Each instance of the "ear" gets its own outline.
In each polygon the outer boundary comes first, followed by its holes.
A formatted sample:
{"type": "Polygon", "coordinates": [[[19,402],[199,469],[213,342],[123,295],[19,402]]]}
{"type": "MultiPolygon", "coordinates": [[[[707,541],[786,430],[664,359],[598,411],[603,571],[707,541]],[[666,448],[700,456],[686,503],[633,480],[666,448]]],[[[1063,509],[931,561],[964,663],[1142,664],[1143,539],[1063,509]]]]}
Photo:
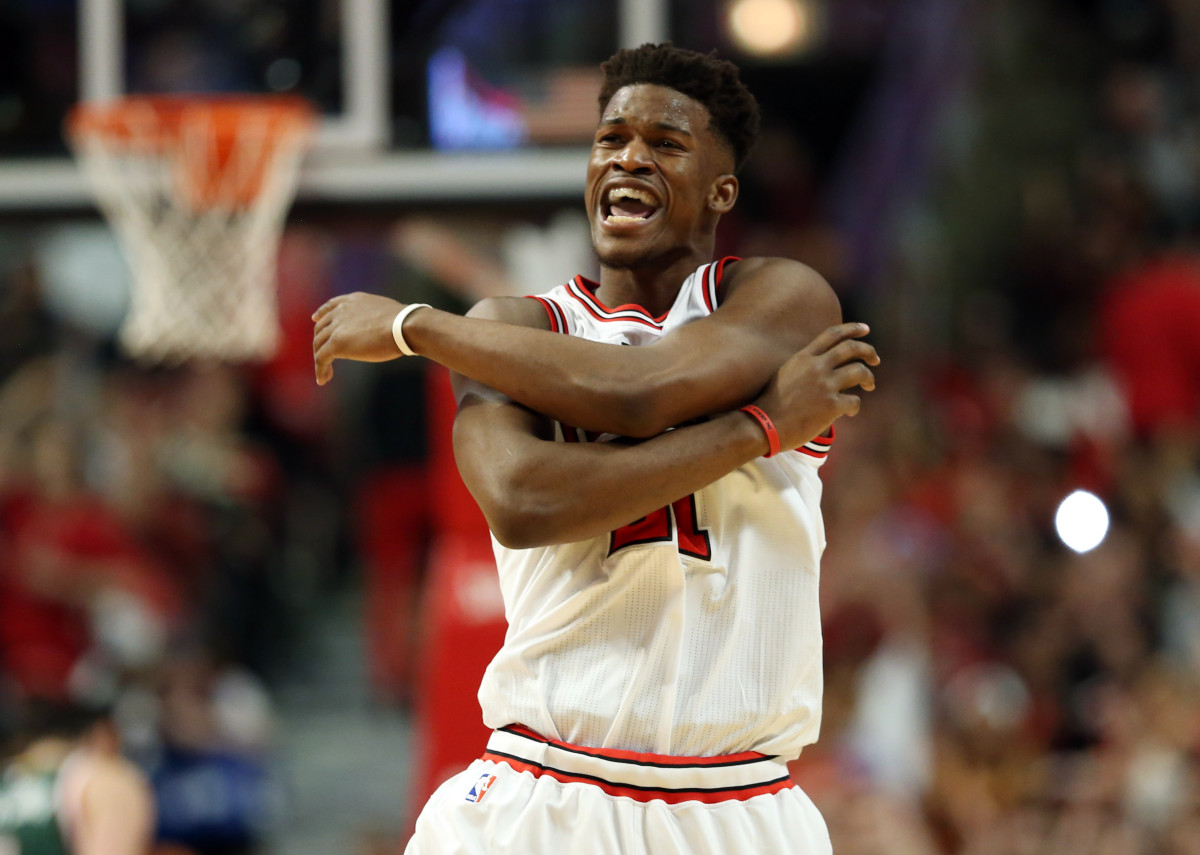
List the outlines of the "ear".
{"type": "Polygon", "coordinates": [[[739,186],[737,177],[732,174],[723,174],[716,179],[711,187],[707,202],[708,208],[718,214],[728,213],[733,207],[737,199],[739,186]]]}

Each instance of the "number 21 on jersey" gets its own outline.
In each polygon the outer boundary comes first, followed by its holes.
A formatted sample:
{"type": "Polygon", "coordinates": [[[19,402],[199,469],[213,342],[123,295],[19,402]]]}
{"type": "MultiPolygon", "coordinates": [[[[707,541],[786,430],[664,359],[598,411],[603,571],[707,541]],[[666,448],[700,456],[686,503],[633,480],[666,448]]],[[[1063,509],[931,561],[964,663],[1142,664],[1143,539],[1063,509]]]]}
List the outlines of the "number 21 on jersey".
{"type": "MultiPolygon", "coordinates": [[[[711,560],[712,552],[709,531],[699,526],[695,495],[691,494],[678,500],[612,532],[610,540],[609,557],[624,548],[636,545],[672,541],[675,529],[678,528],[678,549],[683,554],[706,561],[711,560]]],[[[597,435],[560,423],[559,427],[565,442],[586,442],[595,441],[597,435]]]]}
{"type": "Polygon", "coordinates": [[[709,531],[699,526],[695,496],[692,494],[612,532],[611,537],[609,555],[614,555],[619,549],[641,544],[672,541],[674,530],[678,529],[678,549],[681,553],[706,561],[711,560],[712,552],[709,531]]]}

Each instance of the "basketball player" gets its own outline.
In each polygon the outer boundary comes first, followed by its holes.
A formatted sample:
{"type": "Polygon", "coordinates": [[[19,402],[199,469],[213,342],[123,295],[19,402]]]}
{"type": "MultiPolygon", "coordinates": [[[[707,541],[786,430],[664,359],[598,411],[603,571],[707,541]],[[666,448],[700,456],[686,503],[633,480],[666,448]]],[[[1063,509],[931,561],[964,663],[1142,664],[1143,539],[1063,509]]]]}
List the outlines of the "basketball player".
{"type": "Polygon", "coordinates": [[[149,786],[140,770],[120,756],[111,724],[69,704],[29,703],[19,746],[0,768],[0,855],[144,855],[150,851],[154,826],[154,808],[149,786]]]}
{"type": "Polygon", "coordinates": [[[437,790],[420,815],[407,853],[603,853],[826,853],[831,848],[824,823],[809,799],[789,781],[785,763],[818,736],[822,685],[817,569],[824,544],[818,469],[833,443],[832,423],[861,406],[856,388],[873,390],[876,355],[861,324],[842,324],[838,300],[821,276],[789,259],[713,259],[716,225],[737,200],[737,172],[753,142],[759,111],[732,64],[667,44],[622,51],[605,63],[600,118],[587,171],[585,198],[601,272],[599,284],[578,276],[539,298],[489,298],[463,317],[362,293],[333,298],[315,312],[314,353],[318,383],[329,382],[334,358],[377,361],[416,352],[452,369],[459,406],[454,428],[455,460],[492,528],[509,630],[478,691],[485,722],[495,730],[481,759],[437,790]]]}

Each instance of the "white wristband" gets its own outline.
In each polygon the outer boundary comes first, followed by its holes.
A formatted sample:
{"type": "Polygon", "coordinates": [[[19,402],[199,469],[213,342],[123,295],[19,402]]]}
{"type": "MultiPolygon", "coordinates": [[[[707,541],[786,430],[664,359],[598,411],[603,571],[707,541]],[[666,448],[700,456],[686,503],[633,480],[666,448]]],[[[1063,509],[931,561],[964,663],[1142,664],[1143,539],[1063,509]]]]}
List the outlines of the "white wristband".
{"type": "Polygon", "coordinates": [[[431,308],[430,304],[420,303],[414,303],[406,306],[396,315],[392,323],[392,331],[393,337],[400,351],[406,356],[413,356],[417,354],[409,347],[403,335],[402,327],[405,320],[415,310],[421,308],[431,308]]]}

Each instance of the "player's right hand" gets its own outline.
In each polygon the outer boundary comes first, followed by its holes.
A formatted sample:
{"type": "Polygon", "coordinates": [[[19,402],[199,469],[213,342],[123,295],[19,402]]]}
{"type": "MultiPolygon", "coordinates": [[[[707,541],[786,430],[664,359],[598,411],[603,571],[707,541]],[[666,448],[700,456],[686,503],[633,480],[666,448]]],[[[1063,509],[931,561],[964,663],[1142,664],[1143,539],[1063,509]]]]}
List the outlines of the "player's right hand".
{"type": "Polygon", "coordinates": [[[336,359],[348,359],[367,362],[380,362],[400,357],[401,353],[392,334],[392,321],[405,304],[379,295],[357,292],[331,298],[311,315],[314,322],[313,349],[316,380],[320,386],[330,381],[333,375],[332,363],[336,359]]]}
{"type": "Polygon", "coordinates": [[[850,390],[872,391],[875,387],[875,376],[870,366],[877,366],[880,360],[874,346],[860,339],[869,333],[869,326],[861,323],[845,323],[830,327],[821,333],[780,367],[755,404],[768,413],[775,425],[783,448],[796,448],[822,433],[839,417],[857,415],[861,405],[860,395],[850,390]]]}

